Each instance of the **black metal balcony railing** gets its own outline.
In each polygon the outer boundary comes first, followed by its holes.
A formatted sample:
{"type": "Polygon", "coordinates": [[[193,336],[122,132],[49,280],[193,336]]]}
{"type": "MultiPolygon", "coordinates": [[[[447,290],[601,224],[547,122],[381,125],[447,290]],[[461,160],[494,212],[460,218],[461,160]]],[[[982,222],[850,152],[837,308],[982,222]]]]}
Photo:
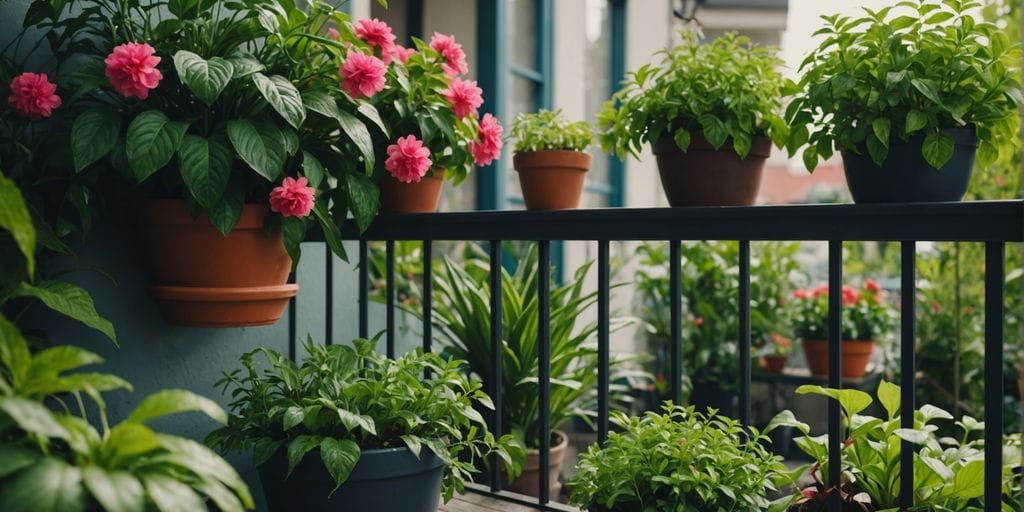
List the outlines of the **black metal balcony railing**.
{"type": "MultiPolygon", "coordinates": [[[[1003,420],[1002,395],[1004,288],[1004,244],[1024,241],[1024,200],[928,204],[766,206],[717,208],[608,209],[559,211],[493,211],[381,216],[361,238],[350,225],[344,234],[348,240],[359,238],[359,336],[368,335],[368,241],[386,242],[386,349],[389,357],[395,354],[395,304],[394,241],[423,241],[423,350],[431,351],[432,274],[432,241],[489,240],[491,276],[491,333],[493,375],[501,375],[501,241],[534,241],[538,242],[540,416],[542,440],[550,434],[549,395],[550,355],[549,320],[550,241],[596,241],[598,245],[598,442],[603,442],[608,435],[609,401],[609,241],[669,241],[672,306],[671,397],[678,402],[681,396],[681,345],[680,240],[739,240],[739,337],[740,359],[739,418],[744,425],[750,424],[750,242],[764,240],[828,241],[828,284],[833,291],[841,288],[843,276],[842,245],[844,241],[900,241],[902,248],[902,290],[914,290],[916,241],[982,242],[986,244],[985,302],[985,435],[985,511],[1000,511],[1003,420]]],[[[901,369],[902,405],[907,409],[915,409],[914,355],[915,293],[901,293],[901,369]]],[[[561,511],[572,509],[551,501],[547,491],[549,447],[540,442],[540,497],[536,500],[503,492],[495,467],[490,487],[472,486],[473,491],[532,506],[538,510],[561,511]]],[[[829,387],[841,388],[840,312],[842,295],[832,292],[829,303],[829,387]]],[[[833,400],[828,409],[829,482],[840,481],[841,420],[839,404],[833,400]]],[[[913,494],[913,451],[904,440],[901,462],[901,507],[910,507],[913,494]]],[[[490,426],[496,435],[503,433],[501,378],[495,379],[489,392],[497,409],[490,426]]],[[[296,343],[294,299],[289,315],[289,351],[294,359],[296,343]]],[[[325,311],[332,311],[335,291],[327,285],[325,311]]],[[[324,320],[327,341],[333,339],[332,317],[327,313],[324,320]]],[[[333,258],[327,257],[326,282],[332,284],[333,258]]],[[[913,414],[902,414],[903,428],[913,428],[913,414]]],[[[839,511],[838,501],[829,508],[839,511]]]]}

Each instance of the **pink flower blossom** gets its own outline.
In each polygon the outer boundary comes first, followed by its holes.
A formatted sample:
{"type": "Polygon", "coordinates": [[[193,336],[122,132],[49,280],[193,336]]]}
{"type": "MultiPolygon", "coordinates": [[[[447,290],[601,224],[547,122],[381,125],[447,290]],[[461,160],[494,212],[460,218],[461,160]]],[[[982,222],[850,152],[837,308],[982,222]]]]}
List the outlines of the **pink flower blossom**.
{"type": "Polygon", "coordinates": [[[53,110],[61,106],[61,99],[56,93],[56,85],[48,80],[48,75],[26,72],[12,79],[10,83],[11,92],[7,102],[18,114],[31,120],[51,117],[53,110]]]}
{"type": "Polygon", "coordinates": [[[457,118],[461,119],[468,115],[475,114],[478,108],[483,104],[482,93],[482,89],[478,87],[476,81],[468,80],[465,81],[456,77],[452,81],[448,88],[442,93],[450,103],[457,118]]]}
{"type": "Polygon", "coordinates": [[[418,140],[415,136],[411,134],[405,137],[400,137],[395,143],[387,147],[388,158],[385,162],[385,167],[394,178],[400,182],[407,183],[419,182],[426,174],[432,164],[429,149],[424,146],[422,141],[418,140]]]}
{"type": "Polygon", "coordinates": [[[882,291],[882,287],[879,283],[872,279],[866,279],[864,282],[864,288],[869,291],[875,293],[882,291]]]}
{"type": "Polygon", "coordinates": [[[793,293],[794,298],[803,300],[809,298],[810,294],[807,290],[803,289],[796,289],[793,293]]]}
{"type": "Polygon", "coordinates": [[[705,321],[703,317],[697,317],[696,319],[695,317],[694,324],[699,327],[703,325],[705,321]]]}
{"type": "Polygon", "coordinates": [[[369,98],[378,92],[384,89],[385,83],[384,77],[386,70],[386,65],[378,58],[358,52],[350,51],[339,73],[342,78],[342,88],[354,99],[364,96],[369,98]]]}
{"type": "Polygon", "coordinates": [[[469,72],[465,54],[462,49],[462,45],[455,40],[453,36],[441,34],[436,31],[432,37],[430,44],[431,48],[440,53],[445,61],[442,67],[447,75],[452,76],[464,75],[469,72]]]}
{"type": "Polygon", "coordinates": [[[501,126],[493,115],[489,114],[485,114],[480,121],[479,126],[479,140],[470,143],[470,150],[474,158],[475,162],[478,166],[485,166],[490,164],[501,154],[502,142],[501,138],[503,131],[501,126]]]}
{"type": "Polygon", "coordinates": [[[361,19],[356,22],[355,27],[355,35],[367,43],[372,49],[378,47],[381,49],[381,53],[384,63],[388,64],[393,57],[395,42],[394,44],[395,36],[390,28],[385,22],[375,19],[361,19]]]}
{"type": "Polygon", "coordinates": [[[126,97],[133,97],[144,100],[148,97],[149,91],[157,87],[162,78],[162,73],[155,67],[162,59],[154,55],[154,50],[149,44],[125,43],[114,48],[113,52],[105,59],[106,68],[105,73],[111,84],[118,93],[126,97]]]}
{"type": "Polygon", "coordinates": [[[283,217],[306,217],[313,208],[315,203],[315,189],[308,186],[308,181],[304,176],[297,179],[286,177],[280,186],[274,188],[270,194],[269,201],[272,211],[280,213],[283,217]]]}
{"type": "Polygon", "coordinates": [[[855,290],[852,287],[844,285],[842,288],[842,303],[844,306],[848,306],[856,304],[860,299],[860,294],[855,290]]]}
{"type": "Polygon", "coordinates": [[[329,28],[328,31],[328,37],[331,39],[336,41],[340,39],[340,34],[338,30],[334,28],[329,28]]]}
{"type": "Polygon", "coordinates": [[[400,45],[395,45],[394,50],[394,59],[395,59],[402,63],[406,63],[409,57],[417,51],[412,48],[406,48],[400,45]]]}

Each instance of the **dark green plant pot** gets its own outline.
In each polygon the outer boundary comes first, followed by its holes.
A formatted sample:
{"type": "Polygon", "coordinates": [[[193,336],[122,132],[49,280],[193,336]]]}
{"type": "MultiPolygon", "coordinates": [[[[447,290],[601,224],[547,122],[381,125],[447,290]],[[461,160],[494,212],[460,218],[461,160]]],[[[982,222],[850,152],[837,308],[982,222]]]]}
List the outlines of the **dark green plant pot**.
{"type": "Polygon", "coordinates": [[[280,450],[258,469],[268,507],[271,512],[303,511],[370,512],[400,511],[405,512],[437,512],[445,464],[426,447],[421,452],[421,458],[417,459],[407,447],[363,451],[356,466],[345,483],[332,494],[335,484],[320,458],[319,449],[309,452],[286,479],[287,459],[285,450],[280,450]]]}
{"type": "Polygon", "coordinates": [[[883,165],[879,166],[872,160],[866,148],[862,147],[856,152],[845,150],[841,152],[848,186],[855,203],[945,202],[961,200],[967,191],[978,146],[978,140],[973,128],[955,128],[943,130],[955,140],[953,156],[946,165],[937,170],[927,163],[922,154],[923,136],[913,136],[907,142],[894,137],[890,142],[889,153],[883,165]]]}
{"type": "Polygon", "coordinates": [[[694,405],[697,412],[705,413],[708,408],[712,408],[717,409],[719,415],[733,418],[737,418],[737,406],[738,392],[734,390],[724,389],[718,383],[712,382],[695,382],[690,395],[690,403],[694,405]]]}

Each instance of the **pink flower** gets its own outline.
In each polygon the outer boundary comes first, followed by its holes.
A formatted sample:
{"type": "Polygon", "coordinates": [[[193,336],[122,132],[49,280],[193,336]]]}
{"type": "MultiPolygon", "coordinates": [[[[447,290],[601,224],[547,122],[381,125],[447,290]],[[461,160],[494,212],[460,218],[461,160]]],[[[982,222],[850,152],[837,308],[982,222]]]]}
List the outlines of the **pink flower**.
{"type": "Polygon", "coordinates": [[[418,140],[411,134],[405,137],[400,137],[395,143],[387,147],[388,158],[385,162],[385,167],[394,178],[400,182],[407,183],[419,182],[431,167],[430,150],[424,146],[422,141],[418,140]]]}
{"type": "Polygon", "coordinates": [[[328,31],[328,37],[331,39],[336,41],[340,39],[340,34],[338,30],[334,28],[329,28],[328,31]]]}
{"type": "Polygon", "coordinates": [[[371,97],[376,93],[384,89],[385,83],[384,77],[386,70],[386,65],[378,58],[357,52],[350,51],[339,73],[343,80],[341,85],[354,100],[362,96],[371,97]]]}
{"type": "Polygon", "coordinates": [[[314,206],[315,189],[309,186],[306,177],[301,177],[297,180],[287,176],[280,186],[276,187],[271,191],[269,199],[271,210],[279,213],[285,217],[306,217],[314,206]]]}
{"type": "Polygon", "coordinates": [[[705,321],[703,317],[697,317],[696,319],[695,317],[694,324],[699,327],[703,325],[705,321]]]}
{"type": "Polygon", "coordinates": [[[880,292],[882,289],[881,285],[873,279],[866,279],[864,282],[864,288],[869,291],[875,293],[880,292]]]}
{"type": "Polygon", "coordinates": [[[813,289],[811,293],[813,298],[818,298],[822,296],[827,295],[829,291],[828,285],[822,284],[813,289]]]}
{"type": "Polygon", "coordinates": [[[452,81],[448,88],[442,93],[450,103],[457,118],[461,119],[468,115],[476,113],[477,109],[483,104],[482,93],[482,89],[478,87],[476,81],[469,80],[465,81],[456,77],[452,81]]]}
{"type": "Polygon", "coordinates": [[[394,50],[394,58],[403,64],[406,63],[409,57],[417,51],[412,48],[406,48],[400,45],[395,45],[394,50]]]}
{"type": "Polygon", "coordinates": [[[385,64],[389,63],[393,56],[395,44],[395,36],[390,28],[385,22],[375,19],[361,19],[356,22],[355,27],[355,35],[367,43],[372,48],[380,47],[383,60],[385,64]]]}
{"type": "Polygon", "coordinates": [[[446,35],[435,32],[432,37],[430,47],[441,54],[445,61],[443,68],[446,74],[453,76],[463,75],[469,72],[465,54],[462,49],[462,45],[456,42],[453,36],[446,35]]]}
{"type": "Polygon", "coordinates": [[[26,72],[12,79],[10,83],[11,92],[7,102],[18,114],[31,120],[50,117],[53,110],[61,106],[61,99],[56,93],[56,85],[48,80],[48,75],[26,72]]]}
{"type": "Polygon", "coordinates": [[[851,287],[844,285],[842,288],[842,303],[844,306],[848,306],[856,304],[859,301],[860,297],[859,293],[851,287]]]}
{"type": "Polygon", "coordinates": [[[143,100],[147,98],[150,90],[156,88],[162,78],[162,74],[156,67],[162,58],[154,56],[154,50],[149,44],[125,43],[114,48],[113,52],[105,59],[106,67],[105,73],[111,84],[118,93],[126,97],[135,97],[143,100]]]}
{"type": "Polygon", "coordinates": [[[475,162],[478,166],[485,166],[490,164],[501,154],[502,142],[501,138],[503,131],[502,127],[494,116],[488,113],[483,116],[479,124],[479,140],[470,143],[470,150],[474,158],[475,162]]]}

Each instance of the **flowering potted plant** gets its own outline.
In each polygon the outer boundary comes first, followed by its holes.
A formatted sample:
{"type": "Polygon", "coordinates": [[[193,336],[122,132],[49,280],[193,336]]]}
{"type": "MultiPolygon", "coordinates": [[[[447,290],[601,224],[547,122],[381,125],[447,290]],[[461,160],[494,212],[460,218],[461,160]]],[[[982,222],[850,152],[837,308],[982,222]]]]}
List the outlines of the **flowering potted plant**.
{"type": "Polygon", "coordinates": [[[789,357],[792,352],[792,341],[778,333],[772,333],[769,338],[770,340],[760,351],[762,355],[760,361],[763,370],[768,373],[779,374],[784,372],[789,357]]]}
{"type": "Polygon", "coordinates": [[[702,43],[694,32],[683,31],[681,44],[660,54],[660,62],[645,65],[628,74],[623,86],[605,105],[598,118],[599,138],[603,149],[624,157],[628,155],[638,156],[643,143],[650,143],[657,160],[663,186],[671,206],[726,205],[750,205],[757,196],[762,170],[773,143],[781,147],[787,139],[787,126],[779,114],[786,82],[777,70],[782,61],[768,49],[756,46],[746,37],[728,34],[708,43],[702,43]]]}
{"type": "Polygon", "coordinates": [[[220,383],[233,398],[227,425],[211,433],[207,442],[224,450],[252,450],[270,510],[329,510],[435,512],[441,494],[446,502],[464,489],[464,482],[475,470],[474,461],[495,452],[506,462],[523,449],[508,436],[495,441],[476,406],[493,407],[478,382],[472,382],[462,374],[462,361],[414,351],[392,361],[377,354],[375,341],[355,340],[352,345],[314,346],[311,340],[305,346],[306,357],[298,365],[273,350],[258,349],[241,356],[244,370],[227,373],[220,383]],[[270,366],[261,368],[258,356],[262,355],[270,366]]]}
{"type": "MultiPolygon", "coordinates": [[[[847,285],[842,287],[842,378],[861,378],[865,372],[876,342],[887,333],[893,324],[894,314],[892,305],[887,302],[884,290],[874,280],[866,279],[860,291],[847,285]]],[[[811,373],[817,375],[828,375],[828,305],[829,287],[823,284],[811,290],[798,289],[794,293],[792,320],[794,331],[801,340],[811,373]]]]}
{"type": "Polygon", "coordinates": [[[512,137],[515,141],[514,167],[518,173],[526,209],[571,209],[577,207],[583,191],[586,172],[590,169],[592,158],[586,151],[593,139],[591,125],[585,121],[570,122],[564,118],[560,110],[556,111],[543,110],[532,114],[522,113],[517,116],[512,127],[512,137]]]}
{"type": "Polygon", "coordinates": [[[791,156],[802,146],[804,162],[812,172],[820,158],[830,158],[835,150],[841,152],[850,191],[856,202],[960,201],[967,190],[975,157],[983,166],[1019,151],[1015,119],[1021,99],[1019,42],[1008,40],[1005,30],[991,22],[978,19],[973,1],[910,0],[875,11],[866,8],[862,17],[824,16],[825,26],[817,32],[826,39],[802,64],[801,92],[789,105],[786,115],[791,134],[788,146],[791,156]]]}
{"type": "Polygon", "coordinates": [[[483,103],[482,92],[475,81],[461,78],[469,71],[461,45],[451,36],[435,33],[429,44],[415,38],[415,50],[395,45],[393,32],[386,24],[377,20],[360,20],[355,27],[355,35],[370,46],[373,53],[359,57],[355,64],[346,63],[342,70],[346,90],[357,97],[366,96],[379,113],[384,126],[389,129],[389,139],[376,143],[377,163],[374,175],[380,187],[380,207],[384,213],[432,212],[436,210],[443,180],[448,178],[456,185],[465,180],[474,165],[487,166],[500,155],[502,146],[502,127],[492,114],[479,115],[478,110],[483,103]]]}
{"type": "MultiPolygon", "coordinates": [[[[320,36],[329,21],[346,27],[347,16],[315,1],[307,14],[292,3],[263,0],[244,4],[208,2],[160,4],[93,0],[74,2],[52,2],[51,9],[30,9],[28,21],[54,35],[50,40],[63,41],[80,63],[74,74],[75,94],[85,106],[71,127],[70,144],[74,169],[112,168],[135,183],[144,200],[140,216],[156,283],[151,289],[169,320],[186,325],[223,326],[274,324],[298,286],[286,283],[308,225],[317,221],[335,253],[344,256],[338,225],[350,210],[363,229],[376,212],[365,198],[376,194],[372,181],[353,163],[360,154],[364,169],[373,169],[374,155],[370,133],[363,121],[377,118],[372,106],[341,94],[333,96],[346,45],[320,36]]],[[[348,46],[359,46],[363,42],[353,37],[348,46]]]]}

